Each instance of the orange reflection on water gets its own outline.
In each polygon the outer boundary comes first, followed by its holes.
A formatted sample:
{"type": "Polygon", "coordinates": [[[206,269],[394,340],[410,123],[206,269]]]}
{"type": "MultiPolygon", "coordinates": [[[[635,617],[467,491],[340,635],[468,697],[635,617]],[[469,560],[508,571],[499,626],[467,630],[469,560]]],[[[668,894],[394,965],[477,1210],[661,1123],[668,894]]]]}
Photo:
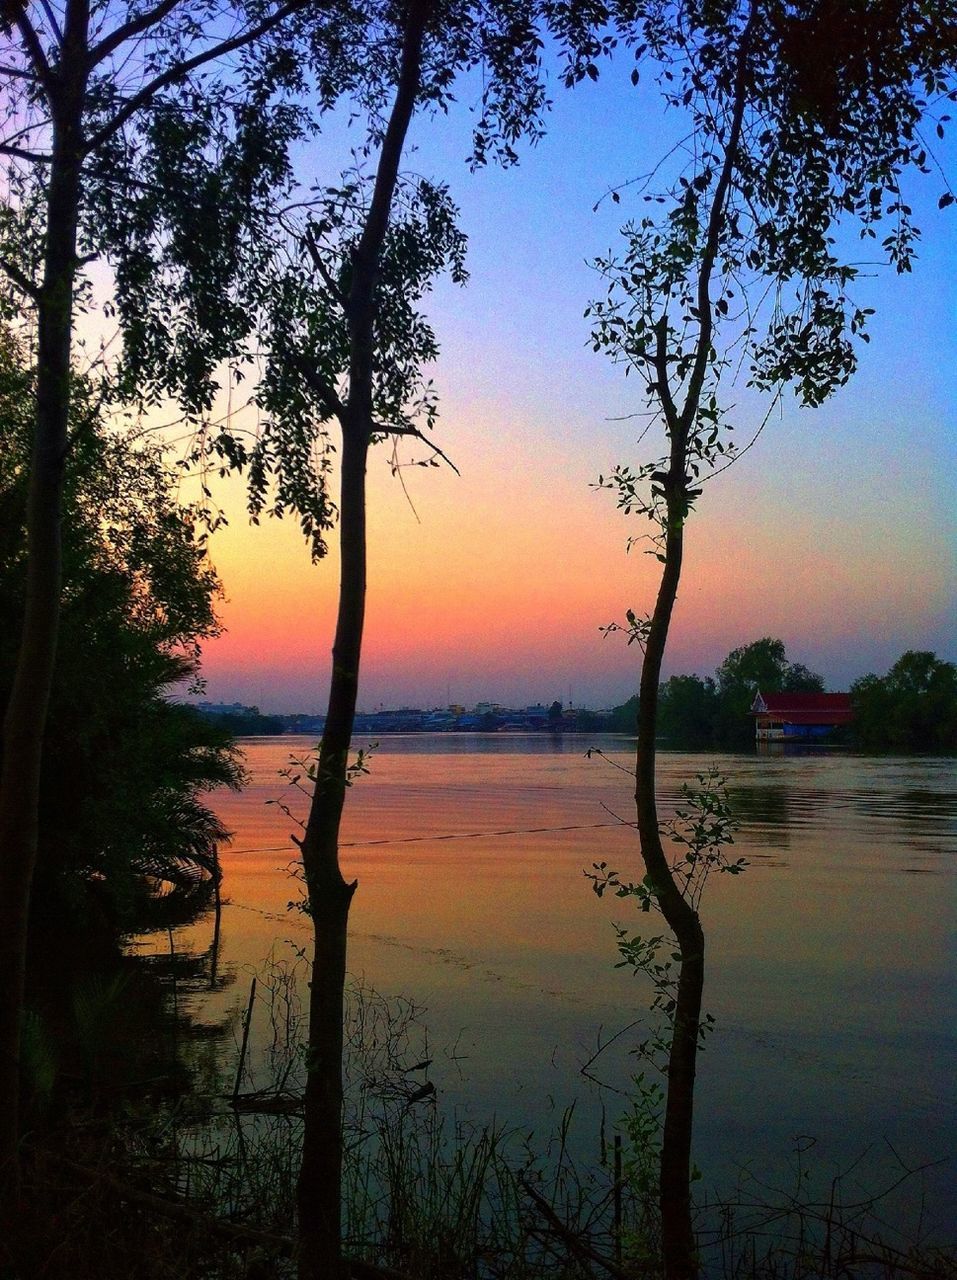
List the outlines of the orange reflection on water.
{"type": "MultiPolygon", "coordinates": [[[[701,905],[707,940],[706,1009],[718,1019],[699,1068],[698,1162],[714,1171],[761,1147],[783,1157],[795,1133],[815,1133],[836,1161],[852,1159],[883,1136],[913,1164],[947,1155],[957,1143],[957,1120],[951,1086],[957,1062],[957,1010],[944,956],[952,941],[957,834],[957,782],[953,761],[719,756],[741,828],[732,854],[751,861],[744,875],[712,877],[701,905]]],[[[586,741],[423,736],[386,740],[347,799],[341,856],[345,875],[360,880],[350,919],[349,968],[382,993],[410,996],[423,1008],[443,1103],[482,1121],[493,1115],[552,1132],[562,1107],[587,1091],[577,1113],[587,1138],[597,1130],[602,1099],[588,1093],[579,1068],[625,1027],[592,1069],[622,1090],[642,1064],[631,1052],[649,1032],[631,1024],[647,1015],[650,984],[617,964],[613,921],[634,932],[660,932],[660,922],[624,901],[595,898],[582,872],[602,860],[634,879],[641,876],[630,818],[630,777],[603,761],[583,758],[586,741]]],[[[289,872],[292,821],[273,803],[283,795],[278,771],[309,742],[273,738],[246,744],[252,784],[245,793],[215,796],[218,812],[237,834],[223,854],[226,896],[223,964],[239,973],[239,983],[220,997],[220,1008],[243,1006],[250,977],[268,955],[291,960],[309,946],[309,921],[286,905],[299,891],[289,872]]],[[[672,811],[681,783],[708,769],[712,757],[663,753],[659,761],[662,814],[672,811]]],[[[625,743],[606,743],[627,769],[625,743]]],[[[936,1203],[957,1201],[952,1178],[936,1203]]],[[[604,1098],[615,1115],[621,1103],[617,1094],[604,1098]]]]}

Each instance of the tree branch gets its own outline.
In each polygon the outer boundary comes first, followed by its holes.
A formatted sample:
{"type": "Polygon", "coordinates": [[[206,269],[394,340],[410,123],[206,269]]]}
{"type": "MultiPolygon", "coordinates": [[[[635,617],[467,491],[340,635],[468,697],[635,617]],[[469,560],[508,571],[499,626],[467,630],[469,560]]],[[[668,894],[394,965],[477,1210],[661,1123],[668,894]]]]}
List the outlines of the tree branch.
{"type": "Polygon", "coordinates": [[[0,65],[0,75],[18,79],[26,80],[32,83],[38,83],[38,78],[35,72],[5,65],[0,65]]]}
{"type": "Polygon", "coordinates": [[[63,34],[54,11],[48,0],[41,0],[41,4],[48,21],[57,40],[61,45],[63,40],[63,34]]]}
{"type": "Polygon", "coordinates": [[[55,86],[55,79],[41,44],[37,33],[25,11],[18,6],[15,21],[32,64],[37,78],[49,95],[55,86]]]}
{"type": "Polygon", "coordinates": [[[318,246],[315,241],[313,228],[308,226],[303,236],[303,241],[312,261],[314,266],[337,302],[345,308],[347,301],[347,297],[342,291],[323,260],[318,246]]]}
{"type": "Polygon", "coordinates": [[[251,29],[199,53],[174,65],[148,83],[119,110],[110,122],[89,139],[86,148],[87,152],[93,151],[118,132],[129,118],[149,102],[158,92],[184,78],[192,71],[209,62],[252,43],[271,30],[291,14],[308,6],[311,0],[287,0],[274,13],[251,29]]]}
{"type": "Polygon", "coordinates": [[[23,272],[13,264],[4,259],[0,258],[0,268],[18,288],[29,296],[36,302],[40,300],[41,289],[23,272]]]}
{"type": "Polygon", "coordinates": [[[654,326],[656,345],[653,362],[657,379],[657,392],[665,417],[667,429],[671,435],[676,434],[680,425],[679,415],[672,396],[667,359],[667,346],[668,324],[666,312],[654,326]]]}
{"type": "Polygon", "coordinates": [[[697,305],[699,325],[698,342],[680,422],[682,438],[687,438],[696,413],[709,360],[713,333],[713,319],[710,295],[711,278],[720,245],[721,228],[738,153],[747,96],[747,61],[750,50],[751,35],[757,18],[756,4],[752,3],[750,14],[742,35],[736,70],[731,127],[722,167],[710,212],[705,244],[703,248],[697,288],[697,305]]]}
{"type": "Polygon", "coordinates": [[[0,143],[0,154],[5,155],[35,163],[48,163],[52,160],[49,153],[43,153],[24,150],[8,144],[0,143]]]}
{"type": "Polygon", "coordinates": [[[89,52],[89,66],[91,70],[107,58],[128,40],[134,38],[162,20],[179,4],[182,0],[162,0],[158,4],[119,27],[96,44],[89,52]]]}
{"type": "MultiPolygon", "coordinates": [[[[420,69],[424,28],[431,9],[430,0],[411,0],[406,17],[397,93],[383,140],[369,211],[355,255],[357,264],[377,263],[387,228],[405,138],[414,109],[420,82],[420,69]]],[[[353,293],[360,284],[357,273],[353,293]]]]}
{"type": "Polygon", "coordinates": [[[435,455],[439,456],[457,475],[461,475],[459,470],[442,449],[415,427],[410,425],[400,426],[390,426],[383,424],[373,424],[373,433],[392,436],[417,438],[431,449],[435,455]]]}
{"type": "Polygon", "coordinates": [[[535,1204],[539,1211],[553,1229],[565,1243],[571,1252],[587,1262],[596,1263],[617,1280],[627,1280],[627,1273],[615,1263],[595,1250],[563,1223],[553,1208],[537,1190],[520,1176],[519,1181],[523,1190],[535,1204]]]}
{"type": "Polygon", "coordinates": [[[295,365],[304,380],[312,391],[316,394],[327,417],[335,416],[341,419],[345,407],[332,384],[320,375],[315,368],[301,352],[287,351],[285,358],[295,365]]]}

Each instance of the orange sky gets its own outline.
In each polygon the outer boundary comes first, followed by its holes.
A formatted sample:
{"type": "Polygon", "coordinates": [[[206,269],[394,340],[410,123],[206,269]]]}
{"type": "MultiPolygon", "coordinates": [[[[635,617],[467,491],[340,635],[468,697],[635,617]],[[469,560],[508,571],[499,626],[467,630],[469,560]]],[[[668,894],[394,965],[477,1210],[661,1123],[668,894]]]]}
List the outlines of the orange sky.
{"type": "MultiPolygon", "coordinates": [[[[652,605],[656,562],[623,544],[636,529],[592,483],[619,462],[635,466],[657,455],[652,440],[635,445],[642,423],[636,386],[589,347],[584,309],[599,287],[587,260],[606,251],[634,207],[594,204],[609,183],[632,175],[662,148],[655,116],[636,114],[634,96],[604,75],[600,84],[557,96],[550,135],[514,169],[469,175],[461,159],[467,143],[461,119],[419,126],[415,168],[448,177],[469,239],[470,282],[464,290],[441,281],[427,306],[443,350],[434,374],[443,407],[437,438],[462,472],[413,468],[404,473],[418,521],[380,452],[370,470],[370,589],[361,706],[430,705],[486,699],[516,704],[557,698],[594,706],[623,701],[635,688],[638,655],[619,638],[601,639],[599,626],[652,605]]],[[[864,279],[858,297],[877,311],[857,376],[829,404],[814,412],[787,406],[773,417],[752,450],[706,489],[688,529],[687,559],[666,669],[709,674],[732,647],[767,634],[780,635],[792,659],[805,662],[839,689],[867,670],[884,671],[906,648],[929,648],[954,661],[957,572],[957,239],[951,210],[938,211],[930,179],[913,201],[925,238],[914,276],[864,279]]],[[[240,483],[231,481],[222,495],[232,523],[211,542],[228,598],[221,611],[228,634],[207,647],[208,698],[259,703],[266,710],[317,710],[324,702],[337,577],[335,556],[313,567],[293,522],[247,526],[240,483]]],[[[764,405],[732,391],[739,441],[746,440],[763,417],[764,405]]]]}
{"type": "MultiPolygon", "coordinates": [[[[380,453],[370,467],[370,575],[362,707],[497,700],[512,704],[559,698],[591,706],[623,701],[635,686],[637,653],[619,637],[601,638],[599,626],[652,603],[657,563],[637,547],[626,555],[625,538],[640,528],[617,513],[612,498],[589,487],[606,462],[578,443],[517,432],[469,407],[461,415],[446,413],[441,439],[462,472],[412,468],[405,475],[415,513],[380,453]]],[[[796,413],[772,425],[749,455],[707,489],[688,530],[688,552],[668,662],[668,670],[710,672],[732,647],[767,633],[784,637],[791,657],[819,669],[836,688],[869,669],[883,670],[907,647],[930,647],[953,657],[953,525],[943,486],[921,487],[916,447],[900,459],[881,446],[882,424],[856,429],[856,453],[830,424],[796,413]]],[[[214,536],[211,549],[229,597],[221,610],[228,634],[207,647],[205,665],[210,699],[249,701],[275,710],[318,709],[324,697],[338,574],[337,556],[313,566],[294,522],[269,520],[254,528],[245,519],[241,483],[232,481],[222,499],[231,514],[230,527],[214,536]]]]}

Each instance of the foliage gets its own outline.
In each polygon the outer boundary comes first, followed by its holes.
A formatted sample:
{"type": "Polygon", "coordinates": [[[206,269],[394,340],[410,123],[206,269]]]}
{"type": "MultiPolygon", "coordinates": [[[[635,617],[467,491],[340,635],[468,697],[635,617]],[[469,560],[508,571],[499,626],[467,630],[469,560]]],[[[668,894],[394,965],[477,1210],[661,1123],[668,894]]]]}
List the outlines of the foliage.
{"type": "Polygon", "coordinates": [[[821,692],[824,687],[824,679],[802,664],[788,662],[783,641],[767,636],[732,651],[716,671],[718,710],[716,725],[716,738],[726,745],[745,745],[754,740],[753,722],[748,713],[756,693],[803,692],[821,692]]]}
{"type": "Polygon", "coordinates": [[[938,659],[933,652],[909,651],[901,656],[884,677],[868,674],[853,683],[851,693],[854,715],[852,731],[855,742],[868,749],[906,751],[957,751],[957,665],[938,659]]]}
{"type": "MultiPolygon", "coordinates": [[[[823,679],[803,664],[789,661],[783,640],[765,637],[734,649],[717,668],[714,678],[683,674],[673,676],[659,685],[657,716],[658,736],[668,746],[682,748],[713,746],[725,748],[743,748],[753,745],[754,731],[749,711],[756,692],[813,692],[823,690],[823,679]]],[[[624,729],[634,729],[638,698],[633,698],[613,711],[613,724],[624,729]]]]}
{"type": "Polygon", "coordinates": [[[717,744],[717,724],[721,706],[715,681],[709,677],[702,679],[693,674],[673,676],[659,686],[658,723],[661,739],[670,746],[697,747],[717,744]]]}
{"type": "MultiPolygon", "coordinates": [[[[212,606],[219,584],[195,535],[190,512],[176,505],[172,478],[158,450],[104,431],[94,388],[76,380],[66,502],[63,621],[42,787],[39,869],[34,896],[36,921],[45,925],[96,923],[122,932],[164,919],[175,909],[204,902],[217,869],[216,846],[227,834],[201,800],[202,792],[221,784],[236,785],[242,773],[227,737],[188,708],[166,700],[169,688],[197,676],[200,642],[219,631],[212,606]]],[[[23,527],[32,375],[8,340],[0,362],[0,592],[4,617],[17,623],[23,608],[25,561],[23,527]]],[[[0,685],[5,693],[12,676],[16,624],[0,638],[0,685]]]]}
{"type": "Polygon", "coordinates": [[[614,491],[620,509],[645,521],[629,545],[645,540],[662,567],[653,612],[627,611],[624,632],[642,650],[635,799],[644,881],[622,887],[645,905],[655,901],[670,929],[669,940],[619,937],[625,960],[653,978],[656,1005],[672,1014],[667,1036],[668,1076],[659,1179],[664,1271],[669,1280],[692,1280],[698,1273],[690,1190],[695,1077],[700,1037],[705,948],[702,924],[687,883],[666,850],[657,807],[655,761],[659,683],[682,572],[685,526],[706,482],[740,456],[725,396],[742,371],[748,388],[771,395],[770,408],[751,438],[756,440],[776,401],[788,392],[803,406],[818,406],[847,381],[855,366],[854,338],[864,338],[869,311],[851,296],[858,272],[843,244],[851,219],[867,240],[886,216],[892,222],[880,255],[900,272],[911,269],[915,236],[900,184],[908,167],[929,171],[918,125],[942,95],[956,96],[953,43],[923,6],[857,6],[852,24],[835,19],[836,7],[823,2],[791,7],[776,0],[674,0],[643,10],[644,39],[656,58],[665,101],[689,120],[690,131],[652,173],[673,165],[662,193],[638,188],[650,210],[623,227],[624,248],[597,261],[606,292],[590,306],[593,346],[636,374],[644,389],[650,426],[660,420],[665,436],[664,454],[635,468],[620,464],[599,486],[614,491]],[[674,939],[671,961],[660,957],[674,939]]]}
{"type": "MultiPolygon", "coordinates": [[[[575,708],[574,717],[568,727],[579,733],[595,733],[608,731],[610,727],[607,715],[584,708],[575,708]]],[[[554,727],[562,728],[565,724],[564,719],[554,727]]]]}
{"type": "MultiPolygon", "coordinates": [[[[344,1122],[350,1154],[344,1184],[344,1232],[350,1254],[376,1267],[424,1280],[479,1276],[516,1280],[587,1280],[596,1249],[610,1258],[618,1234],[637,1252],[644,1225],[652,1215],[629,1179],[611,1193],[610,1180],[619,1175],[603,1154],[600,1167],[582,1169],[570,1154],[574,1107],[564,1112],[559,1132],[542,1136],[497,1125],[482,1128],[448,1112],[434,1078],[436,1070],[459,1069],[432,1045],[420,1008],[405,998],[385,997],[362,983],[350,983],[347,993],[344,1056],[344,1122]],[[578,1239],[591,1248],[590,1256],[575,1250],[578,1239]]],[[[211,1121],[205,1148],[183,1143],[181,1180],[201,1202],[236,1205],[245,1220],[274,1233],[288,1222],[299,1121],[295,1106],[304,1075],[303,1014],[299,999],[303,979],[280,960],[259,976],[259,990],[266,990],[272,1039],[260,1070],[251,1076],[235,1121],[211,1121]]]]}
{"type": "Polygon", "coordinates": [[[607,728],[615,732],[634,734],[636,729],[638,710],[638,696],[634,695],[624,703],[612,709],[607,728]]]}
{"type": "MultiPolygon", "coordinates": [[[[206,466],[248,468],[251,513],[295,514],[318,557],[337,514],[328,489],[331,461],[326,426],[349,394],[349,282],[375,186],[370,164],[382,141],[402,48],[403,7],[381,0],[331,6],[234,0],[223,9],[210,3],[165,5],[125,27],[124,5],[102,0],[93,6],[87,74],[79,81],[83,146],[78,215],[83,258],[109,263],[114,287],[107,309],[123,336],[115,394],[149,405],[174,395],[197,430],[193,460],[206,466]],[[293,158],[322,132],[328,112],[341,101],[365,125],[346,170],[300,179],[293,158]],[[243,429],[211,420],[217,395],[249,381],[259,421],[250,439],[243,429]]],[[[585,33],[559,17],[564,6],[495,2],[434,6],[426,36],[417,110],[447,111],[457,74],[481,67],[482,83],[471,161],[514,163],[518,138],[540,136],[547,100],[540,62],[542,14],[554,24],[567,66],[575,65],[585,33]]],[[[444,184],[411,175],[401,179],[380,258],[372,362],[374,418],[383,431],[415,434],[434,425],[437,398],[421,368],[437,355],[436,338],[417,305],[439,272],[464,281],[464,237],[455,224],[456,211],[444,184]]],[[[4,216],[0,221],[0,265],[11,279],[6,300],[34,293],[42,272],[51,96],[56,83],[37,76],[33,56],[14,45],[0,81],[9,127],[0,139],[8,162],[4,216]]],[[[53,68],[70,55],[43,24],[37,38],[53,68]]],[[[88,281],[77,296],[90,299],[88,281]]]]}
{"type": "MultiPolygon", "coordinates": [[[[711,872],[738,875],[747,864],[745,858],[730,860],[724,850],[733,844],[737,825],[727,798],[726,780],[713,766],[707,773],[697,774],[694,784],[681,784],[679,803],[672,818],[662,825],[662,834],[669,852],[669,869],[684,899],[696,911],[711,872]]],[[[650,978],[654,991],[650,1008],[664,1016],[664,1026],[653,1028],[651,1037],[642,1047],[642,1052],[660,1067],[670,1044],[670,1025],[676,1010],[677,974],[675,968],[681,958],[672,939],[665,934],[633,934],[621,926],[615,926],[621,958],[617,967],[627,967],[650,978]]],[[[598,898],[610,889],[617,898],[634,900],[642,914],[660,913],[661,909],[650,874],[638,882],[622,879],[620,873],[599,861],[587,875],[598,898]]],[[[709,1029],[710,1016],[701,1032],[709,1029]]]]}
{"type": "MultiPolygon", "coordinates": [[[[348,303],[352,257],[357,253],[373,191],[373,178],[365,171],[344,174],[339,183],[313,199],[309,216],[285,239],[276,242],[272,267],[255,300],[259,338],[266,352],[255,399],[261,414],[260,432],[250,448],[228,445],[249,468],[250,507],[255,520],[266,510],[277,516],[295,512],[317,558],[326,552],[324,537],[337,515],[327,488],[331,467],[328,425],[335,416],[341,419],[351,388],[350,318],[348,303]]],[[[418,435],[434,426],[438,411],[435,389],[420,371],[438,356],[437,337],[417,305],[437,275],[448,269],[454,281],[465,282],[465,238],[456,226],[456,210],[444,185],[418,178],[402,182],[379,262],[371,353],[371,412],[377,441],[392,435],[418,435]]]]}
{"type": "MultiPolygon", "coordinates": [[[[594,345],[639,378],[678,455],[601,476],[598,484],[616,492],[620,509],[650,520],[649,552],[663,560],[668,487],[675,520],[685,520],[709,474],[736,457],[735,420],[722,402],[722,384],[740,381],[777,399],[789,387],[801,405],[818,406],[846,381],[856,365],[855,341],[865,340],[870,309],[853,302],[852,291],[860,269],[849,260],[854,231],[867,242],[886,221],[879,254],[898,272],[911,270],[918,235],[901,188],[906,169],[931,172],[921,127],[928,121],[944,131],[940,103],[954,97],[954,54],[943,27],[955,19],[953,3],[943,6],[950,18],[915,2],[890,9],[860,0],[847,19],[832,5],[685,1],[649,6],[643,20],[643,44],[657,57],[665,100],[690,118],[691,132],[655,170],[675,175],[663,192],[648,191],[650,178],[611,193],[617,202],[636,189],[648,211],[623,226],[624,250],[597,260],[607,291],[589,307],[594,345]]],[[[644,646],[649,619],[632,612],[626,631],[644,646]]]]}
{"type": "Polygon", "coordinates": [[[818,692],[823,690],[823,679],[802,664],[788,662],[783,640],[764,637],[732,651],[715,672],[719,690],[724,693],[744,686],[752,695],[759,690],[770,692],[818,692]]]}
{"type": "MultiPolygon", "coordinates": [[[[400,466],[394,446],[404,437],[426,444],[427,455],[404,465],[435,466],[443,455],[430,441],[438,416],[438,393],[425,371],[439,354],[438,339],[421,306],[436,278],[445,272],[458,285],[466,282],[465,241],[447,185],[418,175],[398,174],[384,226],[375,228],[383,212],[375,206],[379,180],[375,162],[386,137],[383,116],[386,96],[399,81],[403,15],[394,5],[367,0],[365,41],[351,53],[355,69],[349,91],[366,113],[366,131],[349,167],[331,182],[314,181],[272,229],[269,271],[250,276],[244,299],[256,333],[261,365],[253,399],[260,416],[256,438],[249,445],[226,430],[200,442],[205,456],[248,466],[250,509],[255,521],[265,512],[297,517],[316,559],[325,554],[327,534],[339,516],[329,491],[332,462],[328,426],[337,418],[344,429],[357,413],[372,420],[372,443],[392,443],[394,470],[400,466]],[[383,238],[377,252],[371,336],[357,348],[356,281],[368,266],[369,246],[381,230],[383,238]]],[[[448,110],[457,76],[482,68],[482,99],[473,131],[471,164],[516,162],[518,139],[541,137],[547,103],[540,59],[540,19],[553,26],[568,68],[579,65],[589,41],[582,29],[563,20],[564,6],[496,2],[437,7],[427,23],[415,109],[418,114],[440,114],[448,110]]]]}
{"type": "Polygon", "coordinates": [[[263,714],[254,709],[244,712],[231,712],[213,713],[201,709],[197,709],[204,719],[232,736],[282,735],[285,731],[282,720],[276,715],[263,714]]]}
{"type": "MultiPolygon", "coordinates": [[[[753,724],[748,712],[756,692],[822,692],[823,679],[803,664],[788,660],[783,640],[765,637],[733,650],[718,667],[714,678],[678,674],[659,685],[658,724],[660,740],[670,747],[684,748],[716,747],[742,749],[753,745],[753,724]]],[[[884,677],[865,675],[850,686],[854,713],[852,736],[854,743],[868,750],[947,752],[957,749],[957,667],[928,652],[907,651],[884,677]]],[[[638,699],[634,697],[613,710],[611,724],[622,732],[634,727],[638,699]]]]}

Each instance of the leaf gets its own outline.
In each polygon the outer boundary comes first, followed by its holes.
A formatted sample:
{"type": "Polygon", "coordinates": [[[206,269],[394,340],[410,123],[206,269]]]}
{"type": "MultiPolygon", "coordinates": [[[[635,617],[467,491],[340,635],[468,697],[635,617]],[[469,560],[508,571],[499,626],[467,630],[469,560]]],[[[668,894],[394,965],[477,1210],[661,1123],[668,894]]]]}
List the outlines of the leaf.
{"type": "Polygon", "coordinates": [[[950,192],[946,192],[939,198],[938,205],[938,209],[944,209],[955,202],[955,198],[954,194],[950,192]]]}

